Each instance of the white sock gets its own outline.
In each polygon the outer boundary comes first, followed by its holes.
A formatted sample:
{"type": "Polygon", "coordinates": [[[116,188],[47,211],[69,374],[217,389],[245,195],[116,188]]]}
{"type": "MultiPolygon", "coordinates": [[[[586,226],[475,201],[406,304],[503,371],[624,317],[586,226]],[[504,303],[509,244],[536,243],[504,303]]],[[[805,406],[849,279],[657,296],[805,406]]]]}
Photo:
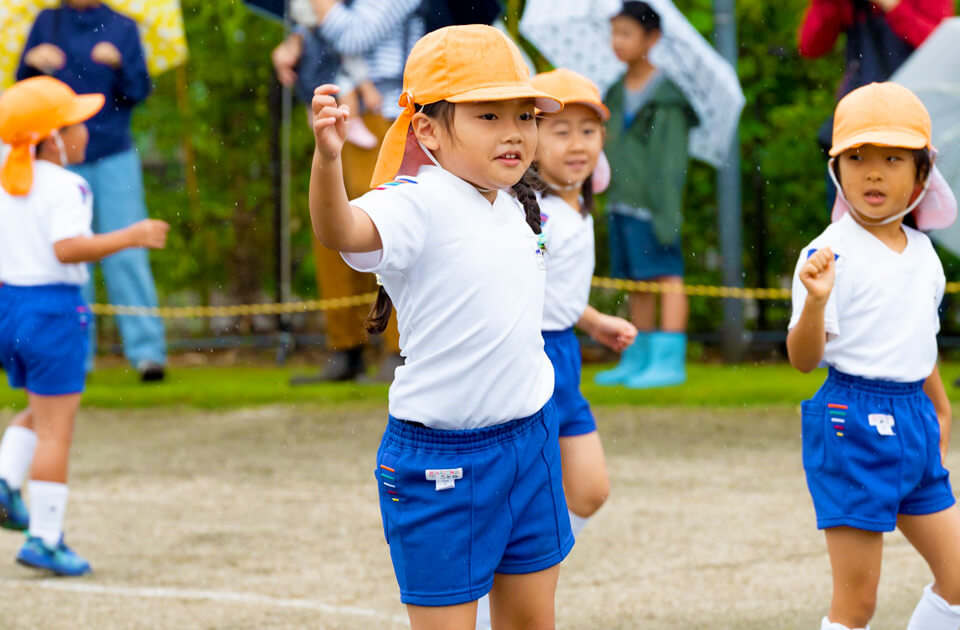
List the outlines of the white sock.
{"type": "Polygon", "coordinates": [[[589,517],[581,517],[568,510],[568,512],[571,524],[571,528],[575,539],[587,524],[589,520],[589,517]]]}
{"type": "Polygon", "coordinates": [[[31,480],[28,485],[29,490],[30,522],[29,530],[31,536],[40,537],[48,547],[54,547],[59,544],[63,530],[63,525],[68,494],[68,486],[60,483],[31,480]]]}
{"type": "Polygon", "coordinates": [[[907,630],[960,630],[960,606],[950,604],[940,596],[932,591],[932,584],[925,587],[921,598],[908,624],[907,630]]]}
{"type": "Polygon", "coordinates": [[[870,630],[869,625],[862,629],[851,629],[841,624],[837,623],[830,622],[828,618],[824,617],[821,624],[821,630],[870,630]]]}
{"type": "Polygon", "coordinates": [[[491,630],[490,606],[489,599],[489,593],[478,600],[476,630],[491,630]]]}
{"type": "Polygon", "coordinates": [[[11,489],[15,490],[21,487],[29,471],[32,462],[37,441],[36,432],[21,426],[11,426],[6,429],[0,442],[0,479],[4,480],[11,489]]]}

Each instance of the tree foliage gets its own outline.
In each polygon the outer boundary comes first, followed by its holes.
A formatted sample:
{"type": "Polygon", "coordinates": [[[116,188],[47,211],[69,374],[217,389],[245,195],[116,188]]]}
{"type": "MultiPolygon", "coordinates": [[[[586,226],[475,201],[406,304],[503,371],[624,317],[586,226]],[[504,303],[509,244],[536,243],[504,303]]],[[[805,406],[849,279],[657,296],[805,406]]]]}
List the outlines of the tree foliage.
{"type": "MultiPolygon", "coordinates": [[[[155,254],[154,266],[163,302],[209,300],[211,292],[222,293],[235,302],[260,298],[273,282],[273,239],[269,102],[274,79],[268,53],[282,36],[281,27],[249,12],[238,0],[183,0],[183,10],[192,56],[179,81],[176,71],[159,77],[154,95],[135,117],[135,133],[147,165],[148,202],[152,215],[174,224],[168,250],[155,254]]],[[[816,131],[835,105],[834,90],[842,71],[841,41],[832,53],[818,60],[802,59],[796,51],[796,34],[808,0],[738,0],[737,15],[740,60],[737,68],[747,99],[741,123],[745,285],[750,286],[782,286],[788,282],[799,248],[825,227],[828,216],[824,198],[825,159],[815,141],[816,131]]],[[[721,280],[717,235],[716,172],[705,164],[692,164],[687,192],[684,241],[690,283],[717,283],[721,280]]],[[[294,293],[308,297],[315,293],[306,196],[312,138],[299,109],[295,107],[293,125],[293,173],[294,293]]],[[[676,4],[705,37],[712,39],[712,0],[677,0],[676,4]]],[[[694,300],[692,329],[715,330],[721,314],[719,301],[694,300]]],[[[762,316],[760,326],[782,329],[787,305],[773,304],[762,316]]],[[[598,235],[601,262],[597,272],[605,274],[604,233],[598,235]]]]}

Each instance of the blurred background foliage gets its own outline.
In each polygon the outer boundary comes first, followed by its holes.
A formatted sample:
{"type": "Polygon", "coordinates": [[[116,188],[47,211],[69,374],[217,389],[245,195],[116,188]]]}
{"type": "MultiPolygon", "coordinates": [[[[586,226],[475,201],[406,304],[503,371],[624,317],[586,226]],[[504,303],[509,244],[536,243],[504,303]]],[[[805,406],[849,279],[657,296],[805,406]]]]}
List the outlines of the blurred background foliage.
{"type": "MultiPolygon", "coordinates": [[[[168,249],[152,254],[162,304],[268,301],[274,290],[274,251],[270,104],[275,82],[269,57],[271,49],[282,37],[281,27],[248,11],[239,0],[182,0],[191,57],[185,68],[158,77],[153,96],[137,111],[133,128],[144,159],[150,214],[173,225],[168,249]]],[[[828,215],[824,197],[825,159],[815,141],[816,130],[831,112],[842,67],[842,36],[833,53],[814,61],[798,56],[795,38],[808,0],[738,0],[739,74],[747,102],[741,121],[745,286],[788,286],[798,250],[825,227],[828,215]]],[[[718,284],[721,278],[717,235],[716,172],[703,163],[691,164],[685,207],[684,246],[690,283],[718,284]]],[[[293,106],[292,171],[293,294],[307,299],[316,295],[307,198],[312,139],[301,105],[293,106]]],[[[789,311],[786,303],[747,304],[748,328],[783,331],[789,311]]],[[[707,39],[712,41],[713,15],[712,0],[676,0],[676,4],[707,39]]],[[[719,300],[693,299],[691,331],[716,331],[722,312],[719,300]]],[[[605,222],[598,221],[598,275],[607,274],[605,222]]],[[[602,308],[615,309],[620,297],[596,292],[594,299],[602,308]]],[[[958,260],[943,254],[949,280],[958,278],[958,260]]],[[[510,7],[522,7],[522,1],[510,0],[510,7]]],[[[204,326],[194,321],[177,326],[204,326]]]]}

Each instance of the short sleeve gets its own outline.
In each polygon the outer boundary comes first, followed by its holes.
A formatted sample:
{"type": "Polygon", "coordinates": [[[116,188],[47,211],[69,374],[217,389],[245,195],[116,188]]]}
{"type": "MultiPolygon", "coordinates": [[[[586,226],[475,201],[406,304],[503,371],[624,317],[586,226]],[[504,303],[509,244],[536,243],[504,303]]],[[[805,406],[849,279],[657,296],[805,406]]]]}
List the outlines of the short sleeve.
{"type": "MultiPolygon", "coordinates": [[[[792,286],[792,314],[788,329],[793,329],[798,323],[804,308],[808,293],[800,278],[800,271],[808,258],[819,249],[816,245],[812,244],[802,250],[795,269],[792,286]]],[[[828,339],[840,335],[840,330],[838,318],[837,297],[840,285],[841,265],[837,263],[836,270],[836,277],[833,289],[827,302],[824,313],[824,326],[828,339]]]]}
{"type": "Polygon", "coordinates": [[[378,251],[354,253],[343,253],[342,257],[349,266],[361,272],[404,272],[414,264],[422,251],[427,234],[429,205],[425,200],[422,185],[412,178],[404,178],[380,187],[351,202],[351,204],[365,212],[371,219],[379,232],[382,248],[378,251]]]}
{"type": "Polygon", "coordinates": [[[945,293],[946,279],[942,264],[939,258],[934,250],[933,256],[936,266],[936,272],[935,301],[936,307],[934,311],[935,327],[936,334],[939,334],[941,326],[940,310],[945,293]]]}
{"type": "Polygon", "coordinates": [[[72,179],[64,183],[60,194],[51,200],[55,205],[50,209],[48,231],[51,244],[67,239],[92,235],[93,195],[88,183],[80,178],[72,179]]]}

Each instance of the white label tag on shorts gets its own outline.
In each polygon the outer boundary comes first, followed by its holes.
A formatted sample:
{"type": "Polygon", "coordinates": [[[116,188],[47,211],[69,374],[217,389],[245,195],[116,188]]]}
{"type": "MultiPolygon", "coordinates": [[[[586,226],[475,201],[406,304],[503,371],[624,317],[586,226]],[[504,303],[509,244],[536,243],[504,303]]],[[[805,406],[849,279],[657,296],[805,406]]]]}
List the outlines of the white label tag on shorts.
{"type": "Polygon", "coordinates": [[[884,436],[894,436],[895,434],[893,430],[895,423],[894,417],[886,414],[870,414],[868,417],[869,424],[877,429],[879,435],[884,436]]]}
{"type": "Polygon", "coordinates": [[[434,480],[436,483],[436,490],[438,491],[455,488],[455,480],[462,479],[463,475],[462,467],[453,469],[427,469],[425,472],[427,480],[434,480]]]}

